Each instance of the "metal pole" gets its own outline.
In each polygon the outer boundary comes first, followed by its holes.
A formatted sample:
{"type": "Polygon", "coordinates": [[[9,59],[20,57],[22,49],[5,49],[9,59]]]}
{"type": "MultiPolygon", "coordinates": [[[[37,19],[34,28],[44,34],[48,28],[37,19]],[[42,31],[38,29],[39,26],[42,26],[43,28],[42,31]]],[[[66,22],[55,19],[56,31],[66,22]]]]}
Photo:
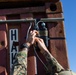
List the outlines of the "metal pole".
{"type": "MultiPolygon", "coordinates": [[[[13,20],[0,20],[0,23],[13,23],[26,22],[35,22],[37,20],[35,19],[17,19],[13,20]]],[[[41,18],[40,21],[47,22],[51,22],[62,21],[65,19],[63,18],[41,18]]]]}
{"type": "Polygon", "coordinates": [[[53,22],[60,21],[64,21],[64,18],[41,18],[41,21],[48,22],[53,22]]]}
{"type": "Polygon", "coordinates": [[[14,23],[25,22],[34,22],[36,20],[34,19],[17,19],[13,20],[0,20],[0,23],[14,23]]]}

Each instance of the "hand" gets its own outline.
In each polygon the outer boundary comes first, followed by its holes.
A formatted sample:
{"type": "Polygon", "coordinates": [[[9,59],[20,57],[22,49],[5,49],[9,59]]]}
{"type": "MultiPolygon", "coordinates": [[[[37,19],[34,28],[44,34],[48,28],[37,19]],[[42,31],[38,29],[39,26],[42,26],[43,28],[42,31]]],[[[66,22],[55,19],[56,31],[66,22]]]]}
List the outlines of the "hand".
{"type": "Polygon", "coordinates": [[[34,44],[35,40],[35,36],[38,35],[38,31],[34,30],[32,32],[31,30],[26,41],[26,44],[29,46],[33,44],[34,44]]]}
{"type": "Polygon", "coordinates": [[[38,44],[39,49],[40,47],[41,52],[44,51],[48,51],[48,50],[43,40],[43,39],[35,37],[35,40],[38,44]]]}
{"type": "Polygon", "coordinates": [[[58,75],[58,73],[53,74],[56,75],[58,75]]]}

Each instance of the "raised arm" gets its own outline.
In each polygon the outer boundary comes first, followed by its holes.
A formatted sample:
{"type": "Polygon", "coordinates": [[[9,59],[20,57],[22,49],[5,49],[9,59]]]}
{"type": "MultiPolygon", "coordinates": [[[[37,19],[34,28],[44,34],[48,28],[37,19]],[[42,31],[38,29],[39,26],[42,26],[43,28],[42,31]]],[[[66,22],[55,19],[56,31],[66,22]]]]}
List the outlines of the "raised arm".
{"type": "Polygon", "coordinates": [[[21,48],[21,49],[20,53],[19,51],[15,59],[15,62],[14,62],[12,71],[10,75],[27,75],[27,59],[29,48],[34,42],[36,40],[34,39],[37,33],[37,31],[33,30],[35,31],[31,31],[26,41],[26,42],[23,43],[20,48],[21,48]]]}
{"type": "Polygon", "coordinates": [[[58,62],[51,54],[46,47],[43,40],[40,38],[36,38],[36,42],[37,42],[39,47],[41,51],[40,51],[44,56],[47,62],[48,73],[49,72],[51,74],[59,72],[65,69],[58,63],[58,62]]]}

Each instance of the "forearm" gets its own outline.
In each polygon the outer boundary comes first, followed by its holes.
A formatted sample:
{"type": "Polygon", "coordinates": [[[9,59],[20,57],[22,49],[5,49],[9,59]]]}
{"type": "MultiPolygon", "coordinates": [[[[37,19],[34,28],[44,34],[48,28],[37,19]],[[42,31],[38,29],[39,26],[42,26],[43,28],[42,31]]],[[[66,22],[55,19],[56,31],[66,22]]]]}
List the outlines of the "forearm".
{"type": "Polygon", "coordinates": [[[21,75],[19,74],[27,75],[27,61],[28,49],[27,48],[23,48],[22,51],[18,52],[18,53],[15,60],[13,67],[13,75],[21,75]]]}
{"type": "Polygon", "coordinates": [[[44,56],[47,62],[47,66],[49,70],[54,70],[52,71],[60,72],[61,70],[65,70],[64,69],[58,62],[50,53],[48,50],[40,52],[44,55],[44,56]]]}

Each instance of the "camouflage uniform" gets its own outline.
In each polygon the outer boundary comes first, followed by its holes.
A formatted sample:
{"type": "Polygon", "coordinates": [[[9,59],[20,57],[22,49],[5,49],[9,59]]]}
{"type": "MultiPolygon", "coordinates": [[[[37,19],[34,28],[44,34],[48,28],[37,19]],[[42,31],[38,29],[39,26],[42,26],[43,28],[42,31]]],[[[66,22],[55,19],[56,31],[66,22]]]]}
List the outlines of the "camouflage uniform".
{"type": "Polygon", "coordinates": [[[13,71],[11,75],[27,75],[27,58],[28,50],[25,48],[17,54],[15,61],[13,65],[13,70],[11,71],[13,71]]]}
{"type": "Polygon", "coordinates": [[[47,64],[46,64],[48,69],[47,71],[46,69],[47,75],[55,75],[55,73],[58,73],[64,70],[64,69],[58,62],[51,54],[49,51],[41,51],[41,52],[44,56],[47,62],[47,64]]]}
{"type": "MultiPolygon", "coordinates": [[[[28,52],[27,48],[25,48],[17,54],[13,67],[13,73],[11,74],[16,75],[27,75],[27,58],[28,52]]],[[[47,74],[50,75],[54,75],[56,73],[60,72],[61,70],[65,70],[64,69],[57,61],[48,51],[45,51],[41,52],[44,56],[47,62],[47,65],[46,63],[48,70],[46,70],[47,74]]]]}
{"type": "Polygon", "coordinates": [[[47,75],[76,75],[76,73],[70,70],[65,70],[58,62],[49,52],[50,51],[41,51],[41,52],[44,56],[47,62],[47,69],[48,67],[47,75]]]}

